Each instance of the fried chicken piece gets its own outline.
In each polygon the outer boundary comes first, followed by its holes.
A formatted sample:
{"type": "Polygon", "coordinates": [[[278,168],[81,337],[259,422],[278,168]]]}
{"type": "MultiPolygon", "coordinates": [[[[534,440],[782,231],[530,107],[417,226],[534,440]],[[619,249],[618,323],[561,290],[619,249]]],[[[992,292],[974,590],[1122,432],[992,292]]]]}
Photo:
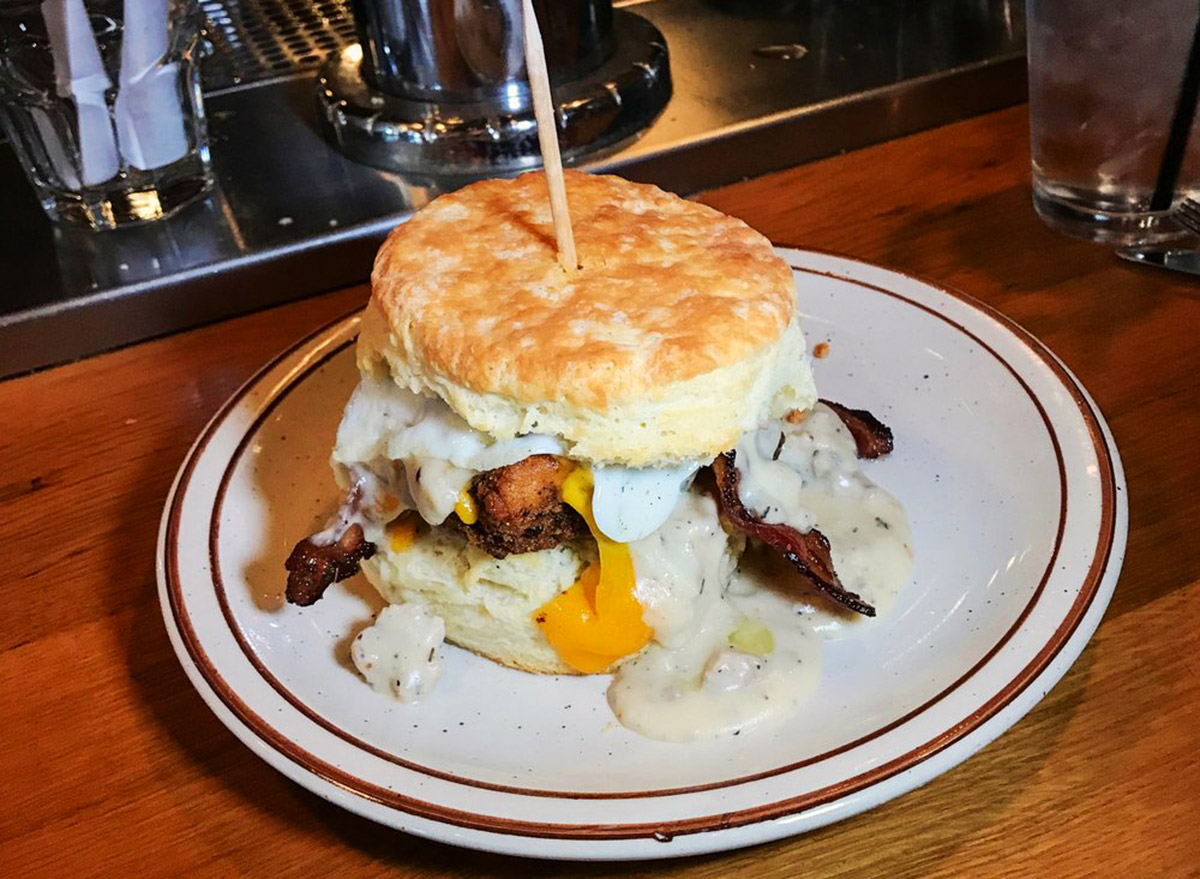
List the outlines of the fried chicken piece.
{"type": "Polygon", "coordinates": [[[453,516],[447,522],[462,532],[472,544],[498,558],[513,554],[552,548],[562,542],[587,535],[586,522],[561,499],[561,486],[572,468],[569,463],[552,455],[539,454],[513,464],[481,473],[475,480],[470,490],[475,500],[478,517],[475,523],[468,526],[453,516]]]}

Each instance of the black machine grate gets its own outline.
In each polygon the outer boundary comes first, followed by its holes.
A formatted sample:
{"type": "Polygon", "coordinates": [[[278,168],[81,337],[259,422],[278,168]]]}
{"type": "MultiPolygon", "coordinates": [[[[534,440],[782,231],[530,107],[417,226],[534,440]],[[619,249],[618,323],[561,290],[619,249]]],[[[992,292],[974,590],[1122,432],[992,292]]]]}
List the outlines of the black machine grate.
{"type": "Polygon", "coordinates": [[[211,49],[202,65],[204,91],[210,93],[265,80],[289,76],[317,68],[329,54],[356,39],[349,0],[200,0],[207,21],[206,32],[211,49]]]}

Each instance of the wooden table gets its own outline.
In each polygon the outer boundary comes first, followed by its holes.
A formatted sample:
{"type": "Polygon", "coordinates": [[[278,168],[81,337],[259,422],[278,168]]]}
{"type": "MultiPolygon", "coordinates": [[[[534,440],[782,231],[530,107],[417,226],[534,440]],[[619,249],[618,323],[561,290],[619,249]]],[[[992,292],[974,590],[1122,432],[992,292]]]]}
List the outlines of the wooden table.
{"type": "Polygon", "coordinates": [[[984,752],[923,788],[866,814],[806,836],[728,855],[633,865],[544,864],[457,850],[390,831],[341,811],[283,778],[238,743],[192,691],[168,644],[155,595],[154,546],[159,515],[174,471],[209,415],[254,369],[288,343],[365,299],[366,288],[349,289],[0,384],[0,539],[4,603],[0,618],[0,873],[6,876],[703,876],[707,877],[876,876],[1180,876],[1200,870],[1200,540],[1200,345],[1200,282],[1182,275],[1122,264],[1106,249],[1056,236],[1039,223],[1030,206],[1025,111],[1017,108],[709,193],[703,200],[746,220],[780,243],[838,251],[937,279],[977,296],[1016,319],[1056,350],[1094,395],[1115,432],[1127,472],[1132,519],[1125,570],[1104,623],[1076,666],[1035,710],[984,752]]]}

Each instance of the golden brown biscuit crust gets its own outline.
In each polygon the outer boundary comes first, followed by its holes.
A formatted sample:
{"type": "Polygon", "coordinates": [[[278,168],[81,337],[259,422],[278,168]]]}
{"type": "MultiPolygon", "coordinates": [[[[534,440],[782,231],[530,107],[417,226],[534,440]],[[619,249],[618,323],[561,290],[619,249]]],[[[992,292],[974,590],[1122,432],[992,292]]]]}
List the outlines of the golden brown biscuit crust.
{"type": "Polygon", "coordinates": [[[795,310],[792,273],[761,234],[708,207],[622,178],[567,171],[568,196],[581,267],[569,275],[558,266],[544,174],[532,173],[510,180],[486,180],[437,199],[391,234],[377,256],[372,279],[375,303],[386,316],[397,348],[424,372],[480,393],[501,395],[521,404],[551,401],[598,410],[638,399],[654,399],[657,390],[749,357],[778,341],[795,310]]]}

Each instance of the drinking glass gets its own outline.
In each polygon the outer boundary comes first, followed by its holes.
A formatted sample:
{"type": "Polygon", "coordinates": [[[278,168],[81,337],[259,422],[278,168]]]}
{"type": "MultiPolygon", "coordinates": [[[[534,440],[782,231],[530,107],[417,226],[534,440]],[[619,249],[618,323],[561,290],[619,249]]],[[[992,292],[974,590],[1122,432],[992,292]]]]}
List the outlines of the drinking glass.
{"type": "Polygon", "coordinates": [[[201,14],[195,0],[0,0],[0,121],[49,217],[101,229],[166,217],[206,192],[212,184],[198,66],[201,14]]]}
{"type": "Polygon", "coordinates": [[[1200,7],[1198,0],[1027,0],[1029,89],[1034,207],[1050,227],[1077,237],[1123,245],[1154,243],[1183,234],[1169,219],[1171,205],[1200,189],[1200,148],[1193,130],[1173,189],[1166,190],[1167,205],[1151,205],[1180,94],[1200,7]]]}

